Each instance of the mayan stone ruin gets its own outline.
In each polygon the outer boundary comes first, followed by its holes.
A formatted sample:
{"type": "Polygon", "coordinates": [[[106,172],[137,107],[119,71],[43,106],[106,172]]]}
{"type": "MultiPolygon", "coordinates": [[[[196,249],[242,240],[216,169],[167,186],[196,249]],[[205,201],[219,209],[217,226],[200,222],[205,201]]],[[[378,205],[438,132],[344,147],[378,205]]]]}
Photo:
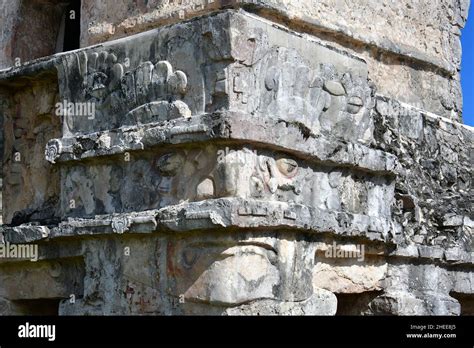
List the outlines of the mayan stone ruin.
{"type": "Polygon", "coordinates": [[[0,315],[52,314],[80,315],[474,315],[474,228],[472,182],[474,128],[462,123],[461,60],[460,35],[467,19],[469,0],[121,0],[0,0],[0,98],[3,208],[0,235],[0,315]]]}

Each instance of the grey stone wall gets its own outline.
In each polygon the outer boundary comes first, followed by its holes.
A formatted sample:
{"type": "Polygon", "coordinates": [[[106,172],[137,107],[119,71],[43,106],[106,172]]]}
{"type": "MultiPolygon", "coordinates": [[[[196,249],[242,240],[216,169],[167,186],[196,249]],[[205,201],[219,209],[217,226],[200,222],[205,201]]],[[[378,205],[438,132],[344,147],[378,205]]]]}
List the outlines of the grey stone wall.
{"type": "Polygon", "coordinates": [[[0,309],[3,314],[52,313],[67,314],[122,314],[325,315],[344,314],[449,315],[472,314],[473,286],[472,150],[474,129],[460,122],[458,29],[465,24],[467,2],[401,2],[383,6],[368,1],[349,18],[345,2],[275,1],[186,3],[152,2],[132,9],[126,1],[113,7],[111,2],[82,2],[82,45],[100,44],[48,57],[0,72],[1,109],[4,125],[3,193],[4,207],[0,238],[4,246],[38,246],[37,260],[0,259],[0,309]],[[425,13],[423,20],[412,21],[416,14],[425,13]]]}
{"type": "Polygon", "coordinates": [[[461,57],[460,30],[464,27],[470,2],[466,0],[379,1],[375,0],[365,0],[355,3],[339,0],[309,0],[303,1],[281,0],[203,0],[181,1],[158,0],[134,3],[125,0],[118,5],[112,0],[98,2],[86,0],[82,2],[83,12],[81,42],[85,46],[128,35],[161,25],[177,22],[223,8],[240,7],[275,21],[282,22],[299,31],[310,33],[356,53],[368,61],[370,77],[383,94],[418,107],[460,121],[462,109],[462,94],[459,79],[459,72],[461,57]]]}

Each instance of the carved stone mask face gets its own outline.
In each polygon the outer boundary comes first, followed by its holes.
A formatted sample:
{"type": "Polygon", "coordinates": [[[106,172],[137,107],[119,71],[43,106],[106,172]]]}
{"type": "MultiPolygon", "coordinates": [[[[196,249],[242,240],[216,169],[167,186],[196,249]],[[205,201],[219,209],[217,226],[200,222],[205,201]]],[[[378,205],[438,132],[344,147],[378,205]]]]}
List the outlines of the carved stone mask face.
{"type": "Polygon", "coordinates": [[[173,296],[185,296],[185,312],[195,310],[195,304],[210,306],[218,310],[224,310],[249,303],[269,300],[279,303],[290,301],[305,301],[313,296],[312,287],[312,265],[314,261],[314,252],[306,242],[293,239],[290,235],[280,240],[271,233],[256,234],[244,233],[226,236],[213,234],[185,238],[178,241],[169,242],[167,267],[169,279],[173,279],[169,290],[173,296]]]}
{"type": "Polygon", "coordinates": [[[255,244],[241,245],[230,245],[211,243],[205,246],[199,244],[186,246],[182,251],[177,254],[178,266],[183,277],[179,280],[180,290],[188,300],[205,302],[217,305],[235,305],[261,298],[274,298],[272,291],[274,286],[280,282],[278,270],[271,262],[275,262],[276,252],[268,245],[264,246],[255,244]],[[234,289],[239,289],[238,293],[234,289]]]}
{"type": "MultiPolygon", "coordinates": [[[[347,73],[343,75],[341,80],[347,93],[347,103],[345,111],[352,115],[356,115],[367,108],[367,100],[370,95],[371,91],[369,87],[366,82],[359,77],[355,76],[354,77],[347,73]]],[[[357,122],[357,118],[354,120],[357,122]]]]}

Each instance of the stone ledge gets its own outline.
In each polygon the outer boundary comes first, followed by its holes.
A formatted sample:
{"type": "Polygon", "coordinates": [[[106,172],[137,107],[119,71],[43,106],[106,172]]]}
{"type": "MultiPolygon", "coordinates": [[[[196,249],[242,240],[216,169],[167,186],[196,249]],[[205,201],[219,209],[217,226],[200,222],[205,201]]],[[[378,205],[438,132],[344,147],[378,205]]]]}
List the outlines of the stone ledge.
{"type": "MultiPolygon", "coordinates": [[[[278,202],[266,202],[233,198],[224,198],[200,202],[184,203],[156,210],[123,214],[101,215],[92,219],[70,218],[56,226],[43,226],[26,224],[15,227],[2,226],[3,243],[18,244],[58,241],[66,242],[77,241],[77,237],[90,237],[162,233],[191,233],[203,230],[217,230],[230,229],[229,234],[237,230],[261,229],[282,230],[329,234],[343,238],[362,238],[367,243],[382,243],[388,246],[393,246],[400,236],[396,226],[390,221],[365,215],[326,211],[301,205],[278,202]]],[[[412,245],[398,246],[395,250],[375,248],[367,248],[366,253],[379,257],[387,257],[387,260],[407,260],[434,261],[451,266],[474,266],[474,253],[464,251],[456,247],[443,250],[440,246],[412,245]]]]}
{"type": "Polygon", "coordinates": [[[398,160],[395,156],[379,150],[372,149],[364,145],[313,136],[306,137],[298,127],[270,120],[257,119],[250,115],[233,112],[222,113],[208,114],[158,123],[135,126],[122,127],[115,130],[91,133],[66,138],[54,139],[49,141],[45,151],[46,159],[52,163],[75,161],[98,157],[115,155],[130,151],[149,149],[158,145],[192,143],[213,140],[233,140],[241,142],[265,145],[276,149],[292,152],[298,156],[337,166],[349,166],[366,171],[384,175],[397,175],[398,160]]]}
{"type": "Polygon", "coordinates": [[[426,260],[445,262],[451,264],[474,264],[474,252],[468,252],[456,247],[445,249],[439,246],[432,246],[411,244],[406,246],[399,246],[388,255],[398,258],[402,258],[426,260]]]}
{"type": "Polygon", "coordinates": [[[467,131],[472,134],[472,138],[474,139],[474,127],[443,116],[439,115],[433,113],[419,108],[409,104],[394,99],[381,94],[376,94],[375,98],[376,100],[376,110],[384,116],[388,115],[387,114],[387,107],[392,103],[398,107],[403,111],[411,115],[413,114],[417,114],[438,125],[440,129],[447,131],[451,127],[457,128],[461,128],[467,131]]]}
{"type": "Polygon", "coordinates": [[[123,214],[101,215],[92,219],[70,218],[56,226],[40,226],[27,224],[14,227],[2,226],[6,242],[25,243],[43,240],[51,240],[56,238],[92,235],[135,233],[152,233],[157,230],[167,232],[190,232],[203,229],[240,228],[245,229],[252,228],[291,229],[320,233],[328,232],[343,236],[362,237],[372,241],[385,242],[391,243],[397,236],[393,234],[396,229],[391,222],[386,219],[364,215],[321,210],[297,204],[291,204],[280,202],[268,202],[235,198],[222,198],[218,199],[175,205],[156,210],[123,214]],[[39,235],[38,230],[48,232],[39,235]]]}
{"type": "MultiPolygon", "coordinates": [[[[59,238],[90,237],[103,235],[132,234],[151,234],[157,231],[168,233],[190,233],[194,231],[236,228],[245,230],[259,228],[289,230],[299,230],[314,233],[329,233],[346,238],[363,238],[371,242],[380,242],[390,244],[396,243],[400,236],[397,227],[389,220],[358,214],[352,214],[340,212],[326,211],[297,204],[291,204],[280,202],[267,202],[234,198],[219,199],[175,205],[156,210],[123,214],[101,215],[91,219],[70,218],[56,226],[43,226],[26,224],[15,227],[2,226],[5,243],[20,244],[54,240],[59,238]]],[[[438,246],[412,245],[400,246],[391,252],[387,251],[386,256],[393,258],[428,260],[455,265],[474,265],[474,253],[464,251],[458,248],[449,248],[445,250],[438,246]]],[[[380,252],[375,254],[381,256],[380,252]]]]}

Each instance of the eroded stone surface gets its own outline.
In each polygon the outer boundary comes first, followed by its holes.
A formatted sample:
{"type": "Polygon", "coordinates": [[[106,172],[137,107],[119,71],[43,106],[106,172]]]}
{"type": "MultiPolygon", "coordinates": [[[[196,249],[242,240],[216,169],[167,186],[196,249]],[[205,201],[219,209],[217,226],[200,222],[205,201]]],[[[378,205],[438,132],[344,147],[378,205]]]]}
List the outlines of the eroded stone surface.
{"type": "MultiPolygon", "coordinates": [[[[78,315],[116,314],[299,315],[329,315],[340,314],[455,315],[470,313],[473,290],[472,209],[470,202],[473,129],[426,112],[437,111],[425,93],[437,98],[431,89],[420,93],[415,85],[400,94],[390,92],[383,77],[421,64],[422,83],[429,73],[443,85],[449,83],[456,54],[435,55],[448,66],[429,59],[440,43],[417,46],[428,33],[416,31],[413,48],[402,51],[401,23],[392,24],[390,39],[401,46],[389,47],[367,27],[364,19],[346,19],[347,28],[357,29],[352,38],[360,43],[365,37],[391,57],[409,55],[410,64],[388,67],[383,60],[365,56],[367,62],[344,49],[339,36],[333,44],[324,43],[328,34],[319,33],[323,41],[285,29],[268,20],[277,11],[295,16],[294,29],[332,11],[321,3],[304,2],[307,16],[295,13],[294,2],[261,1],[266,19],[240,11],[225,11],[39,61],[0,73],[1,108],[5,126],[4,187],[4,221],[0,233],[1,246],[39,244],[38,264],[16,259],[0,260],[0,314],[51,313],[78,315]],[[421,110],[405,99],[409,92],[424,101],[421,110]],[[22,287],[45,279],[38,287],[22,287]]],[[[158,19],[152,16],[148,22],[110,24],[129,10],[118,4],[108,21],[89,26],[90,38],[111,38],[134,32],[158,19]]],[[[158,5],[163,16],[183,6],[184,17],[222,7],[223,1],[199,7],[153,2],[136,10],[137,19],[158,5]]],[[[401,9],[402,3],[369,9],[376,20],[401,9]]],[[[103,1],[101,9],[84,1],[85,14],[92,18],[111,5],[103,1]]],[[[457,113],[450,94],[443,102],[442,116],[448,110],[457,113]]],[[[462,10],[452,26],[462,26],[466,16],[462,10]]],[[[408,18],[414,10],[432,8],[421,4],[407,10],[408,18]]],[[[445,14],[435,19],[445,24],[445,14]]]]}
{"type": "Polygon", "coordinates": [[[279,22],[281,17],[290,19],[291,25],[310,32],[316,32],[324,39],[347,47],[368,59],[370,75],[384,94],[436,113],[458,119],[457,113],[462,110],[462,100],[459,77],[456,71],[459,67],[461,58],[460,32],[466,21],[470,1],[445,0],[441,1],[403,1],[393,2],[387,1],[365,0],[354,4],[336,0],[315,1],[275,0],[240,0],[220,1],[197,0],[182,2],[175,2],[164,0],[149,1],[141,6],[133,6],[133,11],[126,1],[119,6],[110,0],[99,5],[92,1],[83,2],[82,9],[86,16],[83,20],[82,45],[85,46],[142,31],[158,25],[173,23],[207,13],[223,7],[242,7],[279,22]],[[400,59],[409,64],[398,64],[400,59]]]}

